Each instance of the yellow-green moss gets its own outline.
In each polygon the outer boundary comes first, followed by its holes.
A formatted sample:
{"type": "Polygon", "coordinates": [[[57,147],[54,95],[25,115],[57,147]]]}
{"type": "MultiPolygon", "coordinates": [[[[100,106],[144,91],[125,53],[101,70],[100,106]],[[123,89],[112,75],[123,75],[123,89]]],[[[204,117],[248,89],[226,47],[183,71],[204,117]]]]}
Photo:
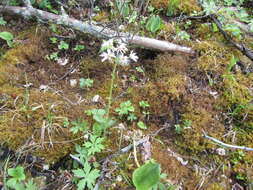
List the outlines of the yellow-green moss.
{"type": "MultiPolygon", "coordinates": [[[[197,0],[180,0],[178,7],[178,12],[181,13],[183,12],[189,14],[195,11],[200,11],[201,9],[199,5],[197,0]]],[[[169,4],[170,0],[151,0],[150,3],[151,5],[157,9],[162,9],[166,10],[169,4]]]]}

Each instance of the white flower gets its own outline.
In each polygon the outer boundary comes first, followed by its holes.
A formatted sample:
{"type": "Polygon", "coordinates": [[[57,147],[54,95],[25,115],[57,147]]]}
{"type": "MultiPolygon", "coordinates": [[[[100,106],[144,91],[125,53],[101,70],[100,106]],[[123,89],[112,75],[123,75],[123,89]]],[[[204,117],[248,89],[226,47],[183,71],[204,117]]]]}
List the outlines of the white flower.
{"type": "Polygon", "coordinates": [[[129,65],[130,61],[128,57],[123,55],[124,54],[120,54],[118,58],[119,58],[119,64],[123,66],[125,66],[129,65]]]}
{"type": "Polygon", "coordinates": [[[102,61],[103,62],[107,60],[111,62],[114,60],[112,59],[116,57],[115,56],[114,52],[112,52],[112,51],[108,49],[106,52],[104,52],[100,55],[102,58],[101,62],[102,61]]]}
{"type": "Polygon", "coordinates": [[[109,49],[113,49],[113,45],[114,41],[113,39],[110,39],[106,41],[104,40],[101,46],[101,50],[104,51],[109,49]]]}
{"type": "Polygon", "coordinates": [[[119,43],[119,45],[114,49],[119,53],[124,53],[128,50],[125,43],[119,43]]]}
{"type": "Polygon", "coordinates": [[[131,59],[135,62],[137,62],[138,58],[139,57],[135,54],[137,53],[135,53],[132,51],[131,50],[129,57],[131,59]]]}

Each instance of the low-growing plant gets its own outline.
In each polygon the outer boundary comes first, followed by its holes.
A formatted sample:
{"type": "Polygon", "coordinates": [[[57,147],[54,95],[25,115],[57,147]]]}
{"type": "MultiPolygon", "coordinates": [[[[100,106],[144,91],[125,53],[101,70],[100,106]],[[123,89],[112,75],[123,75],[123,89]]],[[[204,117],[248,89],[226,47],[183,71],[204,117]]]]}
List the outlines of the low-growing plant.
{"type": "Polygon", "coordinates": [[[13,42],[12,42],[14,37],[13,36],[10,32],[9,32],[3,31],[5,32],[0,32],[0,39],[1,39],[5,40],[8,46],[11,47],[12,47],[13,42]]]}
{"type": "Polygon", "coordinates": [[[104,138],[99,137],[95,135],[90,135],[89,140],[89,141],[84,144],[84,146],[87,150],[88,154],[88,156],[95,155],[93,154],[98,153],[100,152],[104,149],[104,145],[102,143],[104,140],[104,138]]]}
{"type": "Polygon", "coordinates": [[[83,45],[77,44],[74,49],[76,51],[80,51],[85,49],[85,46],[83,45]]]}
{"type": "Polygon", "coordinates": [[[82,190],[86,188],[86,187],[91,190],[93,189],[97,178],[100,176],[100,171],[97,169],[93,169],[88,161],[85,161],[82,168],[77,168],[79,169],[72,170],[74,174],[74,175],[77,179],[76,178],[77,188],[78,190],[82,190]]]}
{"type": "Polygon", "coordinates": [[[131,113],[135,111],[133,110],[135,110],[133,105],[132,104],[130,100],[123,102],[119,105],[121,106],[115,109],[115,110],[121,117],[125,115],[129,115],[131,113]]]}
{"type": "Polygon", "coordinates": [[[58,44],[58,49],[61,50],[68,50],[69,48],[69,44],[64,41],[60,41],[59,46],[58,44]]]}
{"type": "Polygon", "coordinates": [[[2,16],[1,18],[0,16],[0,25],[4,26],[4,25],[8,24],[7,23],[2,16]]]}
{"type": "Polygon", "coordinates": [[[58,54],[58,52],[54,52],[46,56],[46,59],[54,61],[57,61],[59,59],[58,54]]]}
{"type": "Polygon", "coordinates": [[[147,129],[147,127],[145,123],[141,121],[140,120],[137,124],[138,127],[142,129],[147,129]]]}
{"type": "Polygon", "coordinates": [[[105,134],[105,132],[107,129],[115,124],[115,121],[109,117],[106,116],[106,112],[107,113],[105,109],[94,109],[86,111],[86,114],[93,117],[94,122],[92,126],[93,134],[97,135],[98,136],[102,136],[100,135],[105,134]]]}
{"type": "Polygon", "coordinates": [[[189,41],[190,39],[190,35],[185,31],[178,31],[177,34],[177,38],[182,40],[186,40],[189,41]]]}
{"type": "Polygon", "coordinates": [[[168,4],[167,11],[166,12],[166,16],[172,16],[176,13],[175,12],[178,7],[180,3],[180,0],[170,0],[168,4]]]}
{"type": "Polygon", "coordinates": [[[18,166],[15,168],[9,168],[7,172],[9,177],[8,176],[7,184],[6,182],[7,187],[17,190],[36,190],[38,189],[36,185],[31,178],[28,182],[25,182],[26,177],[24,172],[24,168],[22,166],[18,166]]]}
{"type": "Polygon", "coordinates": [[[87,88],[87,89],[91,87],[92,87],[94,81],[93,80],[89,78],[85,79],[86,78],[80,78],[79,81],[79,85],[81,89],[87,88]]]}
{"type": "Polygon", "coordinates": [[[162,183],[161,184],[161,179],[165,178],[167,176],[161,173],[161,169],[159,164],[152,160],[147,162],[145,164],[138,168],[134,171],[132,177],[134,185],[136,188],[136,190],[158,190],[156,189],[162,190],[166,190],[166,186],[162,183]]]}
{"type": "Polygon", "coordinates": [[[146,29],[151,32],[154,33],[161,29],[162,25],[162,19],[157,15],[154,15],[150,16],[146,24],[146,29]]]}
{"type": "Polygon", "coordinates": [[[71,131],[74,135],[75,134],[79,132],[82,132],[83,133],[87,131],[87,124],[88,126],[87,122],[80,119],[78,119],[74,121],[73,120],[70,124],[73,126],[70,128],[70,133],[71,131]]]}
{"type": "Polygon", "coordinates": [[[59,40],[55,37],[50,37],[52,38],[49,38],[52,44],[56,44],[58,41],[59,40]]]}

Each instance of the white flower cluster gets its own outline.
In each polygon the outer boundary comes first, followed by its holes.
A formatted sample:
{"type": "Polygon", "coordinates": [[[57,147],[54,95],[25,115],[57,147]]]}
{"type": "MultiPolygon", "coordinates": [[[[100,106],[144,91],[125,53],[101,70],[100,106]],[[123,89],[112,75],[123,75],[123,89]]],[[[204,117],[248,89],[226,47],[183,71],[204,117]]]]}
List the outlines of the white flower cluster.
{"type": "Polygon", "coordinates": [[[123,66],[125,66],[129,65],[131,61],[137,62],[138,58],[138,56],[132,50],[127,56],[128,49],[126,43],[119,39],[115,40],[114,39],[110,39],[108,40],[103,42],[101,46],[101,52],[102,52],[100,56],[102,57],[102,62],[107,61],[112,62],[116,61],[115,62],[123,66]]]}

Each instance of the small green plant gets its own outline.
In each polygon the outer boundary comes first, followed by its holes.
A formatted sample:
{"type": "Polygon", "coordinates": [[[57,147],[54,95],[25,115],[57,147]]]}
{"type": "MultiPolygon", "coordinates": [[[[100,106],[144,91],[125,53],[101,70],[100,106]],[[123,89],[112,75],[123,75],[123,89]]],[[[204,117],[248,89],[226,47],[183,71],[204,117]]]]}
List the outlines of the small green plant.
{"type": "Polygon", "coordinates": [[[2,16],[1,18],[0,16],[0,25],[4,26],[4,25],[8,24],[7,23],[2,16]]]}
{"type": "Polygon", "coordinates": [[[52,44],[56,44],[58,41],[59,40],[55,37],[50,37],[52,38],[49,38],[52,44]]]}
{"type": "Polygon", "coordinates": [[[242,39],[242,32],[238,25],[234,24],[227,24],[222,28],[226,31],[231,32],[232,35],[239,39],[242,39]]]}
{"type": "Polygon", "coordinates": [[[193,121],[188,120],[184,120],[182,124],[177,124],[173,127],[175,127],[175,131],[177,134],[181,134],[185,129],[187,129],[191,128],[192,122],[193,121]]]}
{"type": "Polygon", "coordinates": [[[24,181],[26,177],[24,172],[24,168],[22,166],[18,166],[15,168],[9,168],[7,172],[9,177],[9,178],[6,183],[7,187],[17,190],[36,190],[38,189],[36,185],[31,178],[26,184],[24,181]]]}
{"type": "Polygon", "coordinates": [[[46,56],[46,59],[54,61],[57,61],[59,59],[58,54],[58,52],[54,52],[46,56]]]}
{"type": "Polygon", "coordinates": [[[145,73],[143,68],[141,67],[136,67],[136,71],[140,73],[144,73],[143,74],[145,73]]]}
{"type": "Polygon", "coordinates": [[[137,118],[134,114],[135,113],[130,113],[127,118],[128,121],[132,122],[138,119],[137,118]]]}
{"type": "Polygon", "coordinates": [[[87,122],[80,119],[79,119],[75,121],[72,121],[71,123],[72,127],[70,129],[70,133],[71,131],[74,135],[75,134],[79,132],[83,132],[83,133],[87,131],[87,122]]]}
{"type": "Polygon", "coordinates": [[[120,104],[120,107],[115,109],[116,112],[122,117],[124,115],[128,115],[135,110],[130,100],[123,102],[120,104]]]}
{"type": "Polygon", "coordinates": [[[10,32],[9,32],[3,31],[5,32],[0,32],[0,39],[1,39],[5,40],[8,46],[11,47],[12,47],[13,42],[12,41],[14,37],[13,36],[10,32]]]}
{"type": "Polygon", "coordinates": [[[58,44],[58,49],[61,50],[68,50],[69,48],[69,44],[63,41],[60,41],[59,46],[58,44]]]}
{"type": "Polygon", "coordinates": [[[93,134],[100,136],[104,133],[105,134],[106,129],[114,125],[115,123],[116,122],[112,119],[106,116],[106,112],[107,113],[105,109],[94,109],[86,111],[86,113],[88,116],[92,116],[94,121],[95,121],[92,126],[93,134]]]}
{"type": "Polygon", "coordinates": [[[102,143],[104,140],[104,138],[99,137],[95,135],[90,135],[89,141],[84,144],[84,146],[87,150],[88,154],[88,156],[93,155],[96,153],[100,152],[104,149],[104,145],[102,143]]]}
{"type": "Polygon", "coordinates": [[[140,120],[137,124],[138,127],[142,129],[147,129],[147,127],[145,123],[141,121],[140,120]]]}
{"type": "Polygon", "coordinates": [[[139,106],[144,109],[150,107],[149,103],[147,101],[143,101],[143,100],[139,102],[139,106]]]}
{"type": "Polygon", "coordinates": [[[178,8],[180,1],[178,0],[170,0],[168,4],[167,11],[166,12],[166,16],[173,16],[175,14],[175,10],[178,8]]]}
{"type": "Polygon", "coordinates": [[[242,161],[245,156],[245,153],[242,151],[236,151],[231,154],[231,159],[230,159],[233,164],[237,164],[241,161],[242,161]]]}
{"type": "Polygon", "coordinates": [[[146,29],[151,32],[154,33],[161,29],[162,25],[162,19],[157,15],[153,15],[150,17],[149,18],[146,24],[146,29]]]}
{"type": "Polygon", "coordinates": [[[117,9],[121,16],[125,17],[125,18],[129,16],[130,12],[129,2],[131,1],[125,0],[127,1],[116,0],[116,5],[117,9]]]}
{"type": "Polygon", "coordinates": [[[12,168],[8,169],[8,174],[11,178],[7,180],[7,186],[13,188],[22,181],[25,180],[24,168],[20,166],[15,167],[17,168],[12,168]]]}
{"type": "Polygon", "coordinates": [[[142,115],[143,113],[145,117],[149,115],[151,113],[146,109],[151,106],[149,104],[147,101],[141,101],[140,100],[139,105],[141,109],[142,115]]]}
{"type": "Polygon", "coordinates": [[[96,180],[100,175],[100,171],[97,169],[93,169],[88,161],[87,160],[84,164],[82,170],[81,168],[75,169],[77,170],[72,170],[74,174],[74,175],[77,179],[77,188],[78,190],[82,190],[86,188],[84,187],[88,187],[88,189],[92,190],[94,187],[96,180]]]}
{"type": "Polygon", "coordinates": [[[189,41],[190,39],[190,35],[185,31],[181,31],[177,32],[177,38],[182,39],[180,40],[185,40],[189,41]]]}
{"type": "Polygon", "coordinates": [[[58,11],[54,9],[50,1],[51,0],[41,0],[39,3],[39,8],[43,9],[47,9],[52,12],[56,14],[58,14],[58,11]]]}
{"type": "Polygon", "coordinates": [[[77,44],[74,49],[76,51],[80,51],[85,49],[85,47],[86,46],[77,44]]]}
{"type": "Polygon", "coordinates": [[[166,175],[162,174],[161,173],[161,169],[159,164],[152,160],[145,163],[145,164],[138,168],[134,171],[132,177],[134,185],[136,188],[136,190],[150,190],[155,189],[166,190],[166,187],[160,181],[161,179],[166,177],[166,175]]]}
{"type": "Polygon", "coordinates": [[[87,88],[87,89],[91,87],[92,87],[94,81],[93,80],[89,78],[85,79],[86,78],[80,78],[79,81],[79,85],[81,89],[87,88]]]}

